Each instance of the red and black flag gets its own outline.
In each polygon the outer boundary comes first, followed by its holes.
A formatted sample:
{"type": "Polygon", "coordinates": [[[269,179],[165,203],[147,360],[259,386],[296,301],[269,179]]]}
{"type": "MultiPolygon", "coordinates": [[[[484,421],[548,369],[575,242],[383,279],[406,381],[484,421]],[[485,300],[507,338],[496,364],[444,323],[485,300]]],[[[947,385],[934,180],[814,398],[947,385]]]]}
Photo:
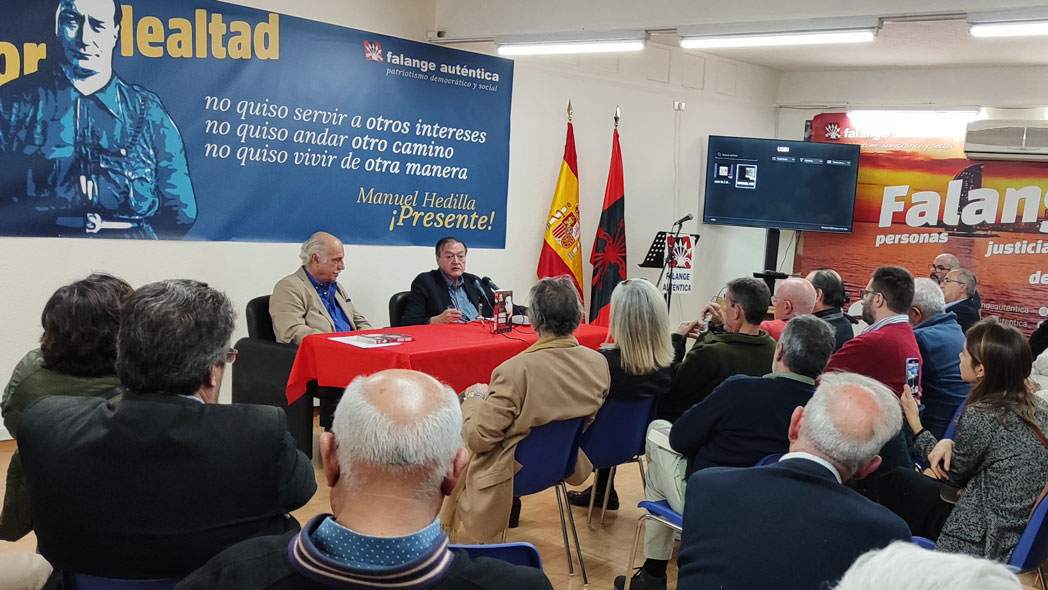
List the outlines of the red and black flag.
{"type": "Polygon", "coordinates": [[[611,161],[602,212],[597,230],[590,261],[593,266],[591,300],[589,323],[604,326],[609,326],[610,303],[612,292],[619,282],[626,279],[626,243],[624,217],[624,193],[623,168],[619,142],[619,135],[616,127],[613,137],[611,161]]]}

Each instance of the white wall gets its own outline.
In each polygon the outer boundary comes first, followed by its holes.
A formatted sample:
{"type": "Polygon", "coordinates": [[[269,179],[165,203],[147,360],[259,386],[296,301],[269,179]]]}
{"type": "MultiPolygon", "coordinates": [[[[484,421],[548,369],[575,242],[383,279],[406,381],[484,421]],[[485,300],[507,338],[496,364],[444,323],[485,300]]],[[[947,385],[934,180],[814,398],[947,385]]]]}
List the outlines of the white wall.
{"type": "MultiPolygon", "coordinates": [[[[654,233],[685,213],[702,214],[699,202],[704,165],[705,136],[711,133],[768,136],[775,132],[774,102],[779,75],[769,70],[708,56],[685,56],[680,50],[654,46],[641,54],[556,61],[550,58],[517,61],[514,83],[508,212],[507,250],[471,250],[468,270],[493,277],[502,286],[524,292],[533,284],[542,234],[563,150],[566,101],[573,99],[581,185],[584,249],[587,259],[601,206],[608,168],[614,107],[620,104],[631,276],[657,277],[658,272],[636,270],[654,233]],[[680,115],[678,204],[674,198],[674,99],[687,101],[687,109],[680,115]]],[[[59,286],[96,271],[112,272],[137,286],[163,278],[186,277],[205,281],[227,292],[239,311],[251,297],[269,293],[275,281],[297,268],[297,244],[165,242],[71,239],[0,239],[0,306],[5,334],[0,343],[0,371],[7,372],[40,338],[39,314],[47,298],[59,286]]],[[[348,245],[347,270],[341,277],[355,303],[376,326],[387,324],[387,304],[390,294],[405,289],[416,272],[434,267],[431,247],[387,247],[348,245]]],[[[414,0],[291,2],[287,0],[245,0],[242,4],[412,39],[423,39],[433,20],[433,3],[414,0]]],[[[694,314],[726,280],[759,269],[763,254],[763,231],[708,226],[699,230],[698,264],[701,271],[694,295],[677,298],[677,316],[694,314]]],[[[247,334],[241,317],[233,339],[247,334]]],[[[229,400],[228,377],[222,396],[229,400]]],[[[694,232],[696,221],[684,227],[694,232]]],[[[337,225],[321,229],[339,232],[337,225]]]]}

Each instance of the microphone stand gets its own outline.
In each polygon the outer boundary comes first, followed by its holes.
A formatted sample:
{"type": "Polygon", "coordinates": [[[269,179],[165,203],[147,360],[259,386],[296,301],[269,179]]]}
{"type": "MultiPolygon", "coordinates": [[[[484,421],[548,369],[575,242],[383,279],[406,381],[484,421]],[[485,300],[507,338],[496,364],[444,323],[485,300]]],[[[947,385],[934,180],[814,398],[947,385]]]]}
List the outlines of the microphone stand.
{"type": "MultiPolygon", "coordinates": [[[[672,270],[675,266],[673,254],[671,249],[667,246],[667,252],[665,258],[663,267],[658,282],[661,283],[662,279],[666,274],[666,270],[670,269],[667,280],[666,302],[667,306],[667,311],[670,312],[671,308],[673,281],[673,274],[672,270]]],[[[683,220],[678,220],[672,227],[676,229],[673,234],[673,239],[674,245],[676,244],[683,226],[683,220]]]]}

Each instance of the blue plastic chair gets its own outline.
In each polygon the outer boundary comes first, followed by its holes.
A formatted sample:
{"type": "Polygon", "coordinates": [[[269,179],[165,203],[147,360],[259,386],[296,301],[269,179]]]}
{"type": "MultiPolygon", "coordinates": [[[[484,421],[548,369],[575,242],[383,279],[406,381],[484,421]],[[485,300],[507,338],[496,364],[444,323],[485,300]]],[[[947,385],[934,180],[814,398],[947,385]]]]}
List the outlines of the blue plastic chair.
{"type": "MultiPolygon", "coordinates": [[[[565,518],[565,506],[567,502],[567,491],[563,480],[574,472],[584,424],[583,417],[557,421],[533,428],[526,437],[519,442],[515,451],[515,460],[522,466],[513,479],[513,496],[520,497],[540,492],[551,487],[555,487],[562,528],[562,533],[569,569],[569,575],[574,575],[574,568],[567,533],[565,518]]],[[[567,513],[574,539],[575,548],[583,578],[584,586],[588,586],[588,578],[571,509],[567,513]]]]}
{"type": "Polygon", "coordinates": [[[758,461],[755,466],[762,466],[774,464],[780,460],[784,454],[782,452],[777,454],[773,454],[766,456],[758,461]]]}
{"type": "Polygon", "coordinates": [[[925,537],[917,536],[912,536],[912,543],[922,548],[932,550],[935,548],[935,542],[925,537]]]}
{"type": "MultiPolygon", "coordinates": [[[[581,448],[595,468],[610,468],[609,483],[606,487],[603,499],[600,524],[603,525],[611,490],[610,482],[614,480],[617,466],[624,463],[636,461],[640,471],[642,484],[647,485],[642,459],[645,452],[645,439],[647,428],[653,418],[655,407],[655,397],[636,400],[608,399],[597,413],[594,420],[582,435],[581,448]]],[[[587,525],[591,522],[592,512],[595,502],[594,486],[591,490],[589,508],[587,514],[587,525]]]]}
{"type": "Polygon", "coordinates": [[[637,548],[641,538],[641,534],[648,521],[653,521],[669,528],[677,533],[681,533],[683,526],[683,515],[670,508],[667,499],[658,501],[641,501],[638,506],[646,511],[639,517],[634,540],[631,550],[627,569],[625,590],[629,590],[636,559],[637,548]]]}
{"type": "Polygon", "coordinates": [[[77,573],[73,575],[76,590],[173,590],[180,580],[174,579],[155,579],[133,580],[106,578],[77,573]]]}
{"type": "Polygon", "coordinates": [[[1012,553],[1007,565],[1016,568],[1021,572],[1038,570],[1038,578],[1041,588],[1046,588],[1044,577],[1038,566],[1048,558],[1048,526],[1045,521],[1048,516],[1048,502],[1042,499],[1036,506],[1017,544],[1012,553]]]}
{"type": "Polygon", "coordinates": [[[482,557],[496,559],[516,565],[532,567],[542,570],[543,566],[541,557],[537,548],[533,544],[522,542],[512,543],[464,545],[448,545],[451,550],[460,549],[465,551],[472,560],[482,557]]]}

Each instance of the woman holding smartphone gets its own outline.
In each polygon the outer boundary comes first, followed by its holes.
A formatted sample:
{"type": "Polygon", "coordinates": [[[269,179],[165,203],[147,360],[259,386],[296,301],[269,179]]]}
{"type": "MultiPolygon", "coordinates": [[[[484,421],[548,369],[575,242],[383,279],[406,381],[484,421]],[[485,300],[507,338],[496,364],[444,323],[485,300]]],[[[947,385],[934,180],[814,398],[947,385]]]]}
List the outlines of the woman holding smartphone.
{"type": "Polygon", "coordinates": [[[990,317],[969,328],[960,358],[961,378],[973,384],[953,440],[938,441],[921,425],[916,402],[908,390],[901,400],[906,420],[916,434],[914,448],[919,455],[927,456],[933,478],[907,469],[897,469],[886,476],[880,501],[907,521],[913,534],[935,539],[939,550],[976,555],[1000,561],[1007,561],[1048,478],[1048,404],[1035,395],[1029,381],[1033,353],[1021,332],[990,317]]]}

